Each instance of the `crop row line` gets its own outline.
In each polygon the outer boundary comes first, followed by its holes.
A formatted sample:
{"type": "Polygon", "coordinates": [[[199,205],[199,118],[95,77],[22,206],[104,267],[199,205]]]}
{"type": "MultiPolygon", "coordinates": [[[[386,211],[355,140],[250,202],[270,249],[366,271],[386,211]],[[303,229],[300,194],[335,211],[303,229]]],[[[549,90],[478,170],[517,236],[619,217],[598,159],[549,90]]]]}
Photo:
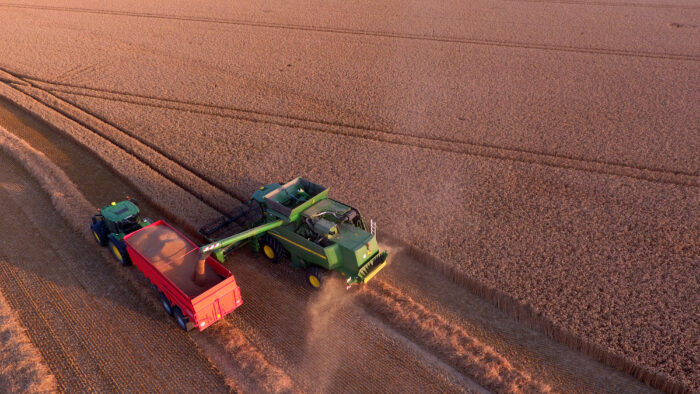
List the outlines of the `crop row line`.
{"type": "Polygon", "coordinates": [[[621,2],[597,1],[558,0],[500,0],[502,1],[516,3],[535,3],[558,4],[567,4],[587,6],[603,6],[618,7],[641,8],[677,9],[686,10],[696,10],[700,9],[700,6],[672,4],[650,3],[621,2]]]}
{"type": "MultiPolygon", "coordinates": [[[[477,362],[477,364],[481,364],[480,360],[463,360],[459,362],[465,362],[469,363],[473,362],[477,362]]],[[[377,296],[376,292],[370,291],[367,295],[372,297],[373,298],[377,296]]],[[[504,378],[508,379],[507,375],[510,375],[505,373],[502,377],[500,373],[498,379],[503,378],[504,378]]],[[[452,346],[452,344],[450,343],[446,343],[442,344],[448,348],[452,346]]],[[[87,128],[90,129],[89,125],[87,125],[83,123],[81,123],[82,126],[87,128]]],[[[192,192],[185,186],[181,186],[184,190],[192,192]]],[[[390,318],[388,319],[393,322],[395,319],[390,316],[386,316],[390,318]]],[[[209,205],[206,201],[202,201],[202,203],[209,205]]],[[[456,357],[461,360],[462,356],[456,357]]],[[[93,130],[96,134],[100,135],[100,133],[98,133],[93,130]]],[[[478,366],[474,368],[481,368],[481,366],[478,366]]],[[[59,113],[63,113],[63,111],[59,111],[59,113]]],[[[49,107],[54,108],[54,105],[49,107]]],[[[138,156],[134,156],[138,159],[139,159],[138,156]]],[[[107,137],[102,137],[107,139],[109,140],[107,137]]]]}
{"type": "MultiPolygon", "coordinates": [[[[233,119],[302,129],[317,132],[358,138],[397,145],[410,146],[447,152],[483,157],[491,159],[514,161],[551,167],[577,170],[607,175],[614,175],[655,182],[692,186],[698,185],[698,174],[690,172],[593,159],[588,159],[561,154],[540,152],[517,148],[508,148],[496,145],[468,142],[450,138],[442,138],[412,135],[389,130],[322,120],[316,120],[259,111],[179,100],[89,87],[45,80],[24,76],[15,76],[32,83],[35,88],[37,84],[43,85],[40,89],[60,94],[68,94],[170,110],[201,114],[233,119]]],[[[197,174],[208,182],[229,193],[233,192],[201,174],[197,174]]],[[[130,136],[145,144],[147,142],[129,132],[130,136]]],[[[198,173],[194,168],[186,168],[193,173],[198,173]]],[[[65,101],[71,101],[62,96],[65,101]]]]}
{"type": "Polygon", "coordinates": [[[461,44],[512,48],[542,50],[589,54],[614,55],[618,56],[693,61],[700,61],[700,56],[696,55],[647,51],[604,48],[568,46],[564,45],[543,44],[498,40],[429,35],[409,33],[402,33],[374,30],[362,30],[347,28],[307,25],[287,24],[268,22],[202,17],[184,16],[99,9],[30,5],[6,3],[0,3],[0,7],[44,10],[105,15],[184,21],[256,27],[338,34],[426,41],[461,44]]]}
{"type": "Polygon", "coordinates": [[[195,170],[183,164],[178,162],[172,157],[154,145],[138,137],[118,126],[96,115],[91,113],[72,103],[67,100],[58,97],[45,90],[37,87],[27,82],[28,85],[9,83],[6,84],[22,93],[29,96],[45,105],[100,137],[110,142],[126,153],[136,158],[163,177],[177,186],[193,195],[197,199],[224,216],[229,209],[224,207],[219,207],[215,201],[209,201],[208,197],[200,192],[193,190],[178,178],[168,173],[163,169],[152,159],[136,152],[125,144],[110,137],[94,128],[86,121],[75,116],[64,109],[42,98],[37,95],[27,91],[28,89],[35,89],[49,95],[53,98],[58,101],[74,107],[79,111],[116,130],[125,136],[145,146],[166,159],[172,164],[177,166],[195,176],[221,192],[230,195],[230,192],[218,184],[213,183],[195,170]]]}
{"type": "Polygon", "coordinates": [[[66,384],[88,391],[94,391],[82,369],[77,366],[77,362],[73,356],[66,348],[65,344],[59,340],[53,327],[48,321],[43,309],[34,301],[33,296],[37,294],[28,290],[16,272],[17,268],[13,267],[7,262],[0,261],[0,277],[6,277],[2,282],[7,294],[15,298],[23,300],[30,306],[25,319],[23,315],[22,321],[26,327],[28,333],[37,344],[49,367],[59,379],[57,379],[58,388],[67,389],[66,384]],[[67,382],[62,379],[71,376],[73,381],[67,382]],[[48,342],[48,346],[39,346],[48,342]]]}

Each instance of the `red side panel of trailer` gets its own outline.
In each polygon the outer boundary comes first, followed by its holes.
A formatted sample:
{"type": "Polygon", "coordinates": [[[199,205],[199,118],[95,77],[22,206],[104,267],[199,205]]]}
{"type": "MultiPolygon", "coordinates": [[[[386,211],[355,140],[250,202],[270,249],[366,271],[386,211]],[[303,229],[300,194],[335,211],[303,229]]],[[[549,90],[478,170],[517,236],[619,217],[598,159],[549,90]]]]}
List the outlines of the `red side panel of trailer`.
{"type": "Polygon", "coordinates": [[[197,245],[164,221],[160,220],[124,237],[128,253],[133,263],[160,291],[164,293],[173,306],[177,306],[200,331],[219,320],[242,304],[240,290],[231,272],[209,255],[206,261],[205,283],[201,285],[194,282],[194,271],[198,258],[199,249],[197,245]]]}

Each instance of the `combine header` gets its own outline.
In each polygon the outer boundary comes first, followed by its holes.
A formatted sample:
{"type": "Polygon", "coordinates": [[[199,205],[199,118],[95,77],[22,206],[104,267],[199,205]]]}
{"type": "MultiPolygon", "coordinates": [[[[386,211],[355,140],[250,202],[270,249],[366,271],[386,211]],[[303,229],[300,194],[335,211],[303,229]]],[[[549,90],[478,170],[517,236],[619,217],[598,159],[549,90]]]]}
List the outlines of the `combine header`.
{"type": "Polygon", "coordinates": [[[226,255],[249,242],[256,253],[261,250],[264,256],[273,263],[278,263],[285,257],[289,257],[292,267],[305,269],[307,283],[314,288],[320,288],[326,271],[337,271],[347,278],[347,287],[368,282],[387,264],[387,251],[380,252],[374,231],[368,230],[358,210],[327,197],[328,189],[299,177],[284,184],[277,183],[262,187],[254,193],[248,204],[238,207],[228,215],[202,227],[199,233],[212,243],[200,247],[200,260],[213,253],[220,262],[224,262],[226,255]]]}

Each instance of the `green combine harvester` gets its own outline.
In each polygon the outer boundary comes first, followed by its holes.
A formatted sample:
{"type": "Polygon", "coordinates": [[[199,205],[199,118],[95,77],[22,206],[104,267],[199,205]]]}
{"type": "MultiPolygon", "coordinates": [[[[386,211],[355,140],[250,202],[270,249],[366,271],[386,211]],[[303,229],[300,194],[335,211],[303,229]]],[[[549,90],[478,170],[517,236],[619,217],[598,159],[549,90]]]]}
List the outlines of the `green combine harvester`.
{"type": "Polygon", "coordinates": [[[152,223],[151,219],[145,218],[141,218],[139,208],[135,200],[130,200],[127,196],[127,200],[112,203],[101,208],[98,214],[94,215],[90,227],[97,243],[102,246],[109,246],[110,251],[121,264],[126,266],[131,265],[131,261],[127,252],[123,237],[152,223]]]}
{"type": "Polygon", "coordinates": [[[268,260],[276,264],[288,257],[294,269],[306,269],[306,281],[314,288],[321,288],[325,271],[337,271],[346,278],[347,287],[368,282],[387,264],[387,251],[379,251],[373,223],[367,228],[358,210],[327,197],[328,189],[304,179],[298,178],[284,184],[277,183],[262,187],[254,193],[249,203],[236,208],[233,212],[202,227],[198,232],[211,243],[200,248],[200,262],[212,253],[222,264],[227,255],[248,242],[255,252],[261,251],[268,260]]]}

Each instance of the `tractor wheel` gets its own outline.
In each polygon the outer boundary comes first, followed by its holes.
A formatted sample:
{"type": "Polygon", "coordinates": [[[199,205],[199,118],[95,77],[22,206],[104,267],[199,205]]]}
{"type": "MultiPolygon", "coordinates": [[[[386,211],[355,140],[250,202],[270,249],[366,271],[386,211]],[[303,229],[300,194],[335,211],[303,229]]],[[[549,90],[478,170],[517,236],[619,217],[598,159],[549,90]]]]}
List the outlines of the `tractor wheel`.
{"type": "Polygon", "coordinates": [[[163,292],[160,292],[159,295],[160,300],[163,307],[167,314],[173,316],[173,307],[172,305],[163,292]]]}
{"type": "Polygon", "coordinates": [[[127,266],[131,265],[131,261],[127,253],[114,242],[110,238],[109,243],[109,247],[111,252],[117,261],[121,263],[123,266],[127,266]]]}
{"type": "Polygon", "coordinates": [[[307,269],[306,274],[306,279],[308,284],[314,289],[320,289],[322,285],[323,281],[323,276],[324,272],[320,267],[316,266],[312,266],[307,269]]]}
{"type": "Polygon", "coordinates": [[[99,246],[106,246],[107,244],[107,237],[104,225],[104,224],[100,221],[91,225],[91,229],[94,237],[99,246]]]}
{"type": "Polygon", "coordinates": [[[180,308],[176,306],[176,307],[173,308],[173,315],[175,318],[176,322],[180,328],[187,332],[187,331],[191,330],[194,326],[193,323],[190,322],[188,317],[184,316],[184,315],[180,308]]]}
{"type": "Polygon", "coordinates": [[[264,255],[268,260],[274,264],[280,263],[284,255],[284,249],[280,243],[275,239],[270,236],[265,235],[261,242],[261,249],[264,255]]]}

